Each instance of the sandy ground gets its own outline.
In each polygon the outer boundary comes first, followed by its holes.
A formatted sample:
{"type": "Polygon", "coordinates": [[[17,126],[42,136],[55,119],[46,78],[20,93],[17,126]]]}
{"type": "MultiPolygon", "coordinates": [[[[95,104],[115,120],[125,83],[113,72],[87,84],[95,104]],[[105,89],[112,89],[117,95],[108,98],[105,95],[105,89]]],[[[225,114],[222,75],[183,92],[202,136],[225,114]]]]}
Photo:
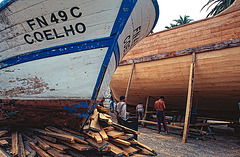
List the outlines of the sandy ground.
{"type": "MultiPolygon", "coordinates": [[[[148,124],[145,128],[139,125],[138,131],[141,133],[138,137],[138,141],[146,145],[155,150],[159,154],[156,156],[163,157],[167,156],[170,157],[181,157],[179,156],[188,157],[210,157],[214,156],[223,157],[240,157],[240,139],[234,136],[233,129],[226,126],[217,126],[211,127],[212,131],[216,134],[214,136],[216,140],[210,135],[204,136],[204,139],[200,139],[200,136],[193,135],[189,135],[187,143],[182,143],[181,130],[177,129],[169,128],[169,134],[165,136],[165,133],[157,134],[157,126],[148,124]]],[[[111,116],[114,117],[114,115],[111,116]]]]}

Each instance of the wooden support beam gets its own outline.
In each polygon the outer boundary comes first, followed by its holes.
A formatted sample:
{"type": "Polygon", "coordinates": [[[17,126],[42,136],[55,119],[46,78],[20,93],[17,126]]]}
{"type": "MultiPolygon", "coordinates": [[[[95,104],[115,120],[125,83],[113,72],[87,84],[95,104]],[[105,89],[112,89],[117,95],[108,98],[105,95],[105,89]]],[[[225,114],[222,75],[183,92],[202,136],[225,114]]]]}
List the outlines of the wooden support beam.
{"type": "Polygon", "coordinates": [[[127,105],[127,102],[129,90],[131,83],[133,72],[135,65],[135,63],[132,63],[132,67],[129,79],[127,88],[125,96],[125,101],[127,105]]]}
{"type": "Polygon", "coordinates": [[[187,141],[188,133],[189,129],[189,125],[191,116],[191,111],[193,98],[193,94],[194,80],[194,72],[196,56],[194,51],[193,53],[192,56],[192,61],[190,69],[189,81],[188,92],[187,101],[185,117],[185,121],[183,134],[183,138],[182,143],[186,143],[187,141]]]}
{"type": "MultiPolygon", "coordinates": [[[[147,111],[150,98],[150,96],[148,96],[147,99],[145,109],[144,120],[146,120],[146,118],[148,111],[147,111]]],[[[143,124],[143,128],[145,125],[145,121],[143,124]]]]}

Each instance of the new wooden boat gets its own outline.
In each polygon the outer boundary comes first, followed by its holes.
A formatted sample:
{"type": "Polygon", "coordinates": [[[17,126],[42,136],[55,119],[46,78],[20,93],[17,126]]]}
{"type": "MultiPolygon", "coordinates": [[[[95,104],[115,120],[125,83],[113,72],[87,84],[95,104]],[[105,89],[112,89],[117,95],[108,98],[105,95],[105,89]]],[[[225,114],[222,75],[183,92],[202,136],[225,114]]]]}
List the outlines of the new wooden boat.
{"type": "MultiPolygon", "coordinates": [[[[32,109],[36,108],[57,110],[61,111],[64,109],[79,117],[87,117],[90,108],[92,110],[96,102],[100,101],[105,93],[112,76],[122,57],[137,43],[151,32],[157,21],[159,12],[158,5],[156,0],[81,0],[69,0],[65,1],[49,0],[5,0],[0,3],[0,96],[3,113],[13,111],[18,113],[19,117],[26,117],[30,115],[23,112],[27,110],[33,114],[32,109]]],[[[42,116],[35,116],[36,119],[42,116]]]]}
{"type": "Polygon", "coordinates": [[[128,91],[127,102],[129,108],[134,107],[141,102],[145,104],[148,96],[150,96],[150,100],[149,106],[153,107],[154,101],[161,96],[165,96],[165,101],[167,105],[167,109],[173,111],[185,111],[187,96],[190,71],[190,66],[192,62],[192,55],[194,52],[196,56],[195,63],[194,80],[193,107],[197,107],[198,116],[204,116],[227,120],[238,120],[239,112],[238,102],[240,102],[240,1],[236,0],[232,6],[217,16],[197,21],[153,34],[147,37],[140,42],[125,56],[114,74],[110,84],[110,87],[115,98],[118,99],[121,95],[125,95],[130,77],[133,62],[135,65],[132,75],[130,87],[128,91]]]}

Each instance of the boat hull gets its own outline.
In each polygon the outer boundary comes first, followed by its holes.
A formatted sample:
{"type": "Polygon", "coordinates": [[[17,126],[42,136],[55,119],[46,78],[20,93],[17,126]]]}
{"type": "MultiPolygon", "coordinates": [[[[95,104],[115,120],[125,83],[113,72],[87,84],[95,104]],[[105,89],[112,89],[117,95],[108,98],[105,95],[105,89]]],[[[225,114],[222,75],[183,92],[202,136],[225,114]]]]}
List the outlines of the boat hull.
{"type": "Polygon", "coordinates": [[[31,1],[19,0],[17,1],[8,1],[1,6],[0,41],[0,97],[3,103],[9,100],[16,100],[15,105],[34,104],[51,108],[60,108],[64,109],[63,106],[72,106],[86,101],[90,107],[101,100],[105,93],[112,76],[120,61],[127,52],[138,42],[149,34],[155,25],[158,18],[158,6],[155,0],[122,1],[102,0],[82,0],[80,1],[72,0],[61,2],[53,0],[35,0],[31,1]]]}
{"type": "Polygon", "coordinates": [[[165,95],[165,100],[168,111],[178,111],[178,113],[174,112],[174,114],[179,114],[184,115],[186,106],[190,71],[190,66],[192,62],[192,53],[196,54],[194,77],[193,100],[193,106],[198,110],[198,116],[215,118],[217,119],[234,121],[238,120],[239,114],[239,108],[238,104],[240,95],[240,36],[239,32],[240,28],[240,20],[239,16],[240,10],[239,1],[236,1],[234,5],[227,12],[211,18],[193,22],[188,24],[153,34],[144,39],[133,48],[124,58],[114,74],[109,87],[117,100],[121,95],[125,95],[133,63],[135,63],[135,65],[127,98],[127,103],[134,113],[136,104],[141,102],[146,104],[148,96],[150,96],[149,110],[153,110],[154,101],[165,95]]]}

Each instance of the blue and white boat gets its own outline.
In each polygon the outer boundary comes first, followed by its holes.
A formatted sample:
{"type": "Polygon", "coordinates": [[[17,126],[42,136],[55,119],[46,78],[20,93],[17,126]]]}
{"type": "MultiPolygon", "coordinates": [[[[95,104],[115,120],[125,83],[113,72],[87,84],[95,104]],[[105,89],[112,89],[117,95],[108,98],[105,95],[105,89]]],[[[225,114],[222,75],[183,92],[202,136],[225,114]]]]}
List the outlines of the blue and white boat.
{"type": "Polygon", "coordinates": [[[0,94],[1,104],[5,107],[10,104],[14,106],[19,111],[23,105],[26,109],[28,106],[33,107],[65,109],[73,113],[76,108],[85,109],[80,111],[78,117],[85,117],[91,106],[102,99],[107,89],[113,74],[123,56],[137,43],[152,31],[158,19],[159,12],[158,7],[157,0],[5,0],[0,3],[0,94]]]}

